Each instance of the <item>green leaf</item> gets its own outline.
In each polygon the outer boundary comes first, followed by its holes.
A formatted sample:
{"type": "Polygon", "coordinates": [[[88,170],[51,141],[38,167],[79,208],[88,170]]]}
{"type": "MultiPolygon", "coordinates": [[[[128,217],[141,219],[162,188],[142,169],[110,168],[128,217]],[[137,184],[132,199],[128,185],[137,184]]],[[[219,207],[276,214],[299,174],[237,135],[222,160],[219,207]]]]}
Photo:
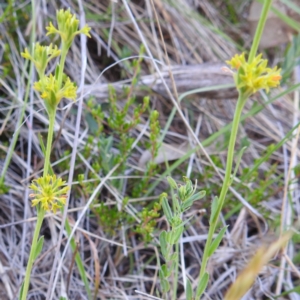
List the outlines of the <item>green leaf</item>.
{"type": "Polygon", "coordinates": [[[215,216],[217,211],[218,205],[218,198],[219,197],[215,196],[212,202],[211,209],[211,214],[209,223],[212,224],[216,216],[215,216]]]}
{"type": "Polygon", "coordinates": [[[44,155],[45,155],[46,151],[44,143],[42,137],[40,133],[38,133],[38,138],[40,143],[41,149],[44,155]]]}
{"type": "Polygon", "coordinates": [[[209,278],[209,274],[206,272],[200,280],[199,283],[197,290],[196,298],[200,298],[201,294],[202,295],[206,288],[208,283],[209,278]]]}
{"type": "Polygon", "coordinates": [[[88,128],[93,135],[95,135],[99,128],[97,121],[95,119],[92,114],[88,112],[87,114],[86,112],[85,119],[88,125],[88,128]]]}
{"type": "Polygon", "coordinates": [[[166,232],[166,238],[167,246],[169,246],[173,244],[172,241],[172,232],[170,231],[168,232],[166,232]]]}
{"type": "Polygon", "coordinates": [[[194,202],[204,197],[206,193],[206,191],[202,191],[198,193],[197,193],[189,198],[189,199],[182,203],[181,207],[181,211],[183,212],[190,208],[194,202]]]}
{"type": "Polygon", "coordinates": [[[193,291],[191,283],[189,279],[187,277],[186,288],[186,300],[192,300],[193,298],[193,291]]]}
{"type": "Polygon", "coordinates": [[[245,151],[247,147],[243,147],[238,153],[237,161],[236,164],[233,174],[231,175],[230,184],[231,185],[236,174],[238,170],[241,160],[242,156],[245,151]]]}
{"type": "Polygon", "coordinates": [[[184,212],[189,209],[192,205],[194,201],[192,200],[194,199],[189,198],[189,199],[182,203],[181,208],[181,212],[184,212]]]}
{"type": "Polygon", "coordinates": [[[178,186],[174,179],[172,177],[168,176],[167,179],[168,182],[170,186],[174,189],[178,190],[178,186]]]}
{"type": "MultiPolygon", "coordinates": [[[[54,110],[52,111],[51,112],[52,114],[57,105],[57,99],[56,95],[53,91],[52,89],[50,92],[50,94],[49,105],[49,109],[54,110]]],[[[46,99],[45,103],[47,101],[46,99]]],[[[50,111],[47,112],[50,113],[50,111]]]]}
{"type": "Polygon", "coordinates": [[[176,252],[172,254],[169,256],[169,261],[175,262],[175,264],[177,259],[178,261],[178,255],[176,252]]]}
{"type": "Polygon", "coordinates": [[[290,0],[281,0],[282,4],[283,3],[296,13],[299,14],[300,14],[300,8],[296,5],[290,0]]]}
{"type": "Polygon", "coordinates": [[[206,195],[206,191],[202,190],[204,191],[201,191],[197,193],[190,197],[192,198],[189,198],[193,200],[193,202],[194,202],[201,199],[202,198],[206,195]]]}
{"type": "Polygon", "coordinates": [[[210,246],[208,252],[208,257],[210,257],[215,251],[218,247],[226,231],[228,226],[224,226],[226,227],[223,227],[219,233],[210,246]]]}
{"type": "Polygon", "coordinates": [[[58,79],[58,78],[60,67],[58,64],[55,69],[55,78],[58,79]]]}
{"type": "Polygon", "coordinates": [[[164,280],[164,275],[162,271],[163,270],[159,270],[160,284],[163,292],[165,293],[169,291],[170,290],[170,286],[169,282],[165,279],[164,280]]]}
{"type": "Polygon", "coordinates": [[[161,266],[161,270],[163,275],[165,279],[169,277],[171,274],[170,270],[168,270],[168,268],[166,264],[165,264],[161,266]]]}
{"type": "Polygon", "coordinates": [[[165,230],[161,232],[159,238],[161,250],[163,256],[166,257],[167,255],[167,233],[165,230]]]}
{"type": "Polygon", "coordinates": [[[172,218],[172,212],[167,199],[166,197],[163,197],[162,201],[162,205],[164,213],[169,223],[171,222],[172,218]]]}
{"type": "Polygon", "coordinates": [[[179,197],[182,202],[185,202],[186,198],[186,187],[187,186],[183,185],[179,187],[178,192],[179,197]]]}
{"type": "Polygon", "coordinates": [[[184,228],[184,227],[185,226],[182,225],[178,226],[178,227],[174,229],[170,232],[171,234],[170,244],[174,245],[175,244],[177,243],[179,239],[183,232],[184,228]]]}
{"type": "Polygon", "coordinates": [[[43,247],[44,240],[44,236],[41,236],[38,241],[36,246],[35,251],[33,258],[35,260],[41,252],[43,247]]]}
{"type": "Polygon", "coordinates": [[[60,300],[69,300],[66,298],[61,296],[59,299],[60,300]]]}
{"type": "Polygon", "coordinates": [[[300,35],[295,35],[297,36],[294,36],[293,40],[286,52],[284,60],[282,64],[282,78],[281,82],[284,83],[288,80],[294,68],[300,64],[300,57],[299,59],[300,51],[300,35]]]}
{"type": "Polygon", "coordinates": [[[186,184],[185,183],[185,187],[186,193],[185,194],[186,198],[190,198],[192,196],[195,191],[193,188],[193,185],[191,180],[184,176],[183,175],[183,179],[186,184]]]}
{"type": "Polygon", "coordinates": [[[24,282],[23,280],[20,290],[19,295],[19,299],[22,299],[24,287],[24,282]]]}

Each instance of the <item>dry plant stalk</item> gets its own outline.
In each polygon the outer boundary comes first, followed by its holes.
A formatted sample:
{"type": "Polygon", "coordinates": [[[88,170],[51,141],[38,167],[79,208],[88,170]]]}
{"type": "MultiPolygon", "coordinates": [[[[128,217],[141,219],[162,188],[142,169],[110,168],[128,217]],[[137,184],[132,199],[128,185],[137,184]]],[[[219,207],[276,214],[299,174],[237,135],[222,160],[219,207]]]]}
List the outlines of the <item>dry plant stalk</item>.
{"type": "Polygon", "coordinates": [[[273,242],[270,246],[266,245],[262,246],[257,252],[247,266],[241,273],[236,280],[231,286],[227,292],[224,299],[225,300],[241,299],[246,293],[254,283],[255,279],[259,274],[263,267],[271,260],[273,256],[285,246],[293,235],[293,231],[288,231],[281,237],[277,241],[273,242]]]}

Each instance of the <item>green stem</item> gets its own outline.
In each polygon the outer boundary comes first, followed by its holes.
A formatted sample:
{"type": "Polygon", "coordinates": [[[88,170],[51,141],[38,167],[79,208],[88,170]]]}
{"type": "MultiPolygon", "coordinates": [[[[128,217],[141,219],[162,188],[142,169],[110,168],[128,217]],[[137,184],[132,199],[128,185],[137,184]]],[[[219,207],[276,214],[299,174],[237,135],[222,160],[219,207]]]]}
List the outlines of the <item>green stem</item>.
{"type": "MultiPolygon", "coordinates": [[[[248,98],[244,95],[239,94],[239,96],[233,120],[232,125],[232,129],[229,142],[227,158],[225,176],[220,195],[218,201],[218,203],[215,215],[209,227],[208,237],[205,246],[200,271],[199,278],[200,282],[206,271],[207,264],[209,258],[208,253],[213,240],[213,236],[215,232],[220,214],[223,207],[226,195],[230,186],[232,168],[236,138],[238,130],[242,110],[247,99],[248,98]]],[[[272,0],[265,0],[264,3],[261,14],[252,45],[249,55],[248,62],[251,63],[254,59],[256,55],[263,31],[272,2],[272,0]]],[[[196,293],[196,299],[200,299],[201,295],[201,289],[200,291],[201,284],[199,284],[196,293]]]]}
{"type": "Polygon", "coordinates": [[[31,272],[35,258],[35,255],[37,243],[42,223],[43,223],[44,215],[45,215],[45,211],[40,208],[37,214],[37,222],[36,224],[32,242],[29,258],[27,265],[25,277],[23,287],[22,289],[21,300],[26,300],[30,281],[31,272]]]}
{"type": "Polygon", "coordinates": [[[46,149],[44,164],[44,167],[43,176],[49,175],[48,174],[50,166],[50,157],[51,153],[53,136],[55,120],[56,112],[56,107],[53,111],[49,111],[48,113],[49,117],[49,122],[48,133],[46,149]]]}
{"type": "MultiPolygon", "coordinates": [[[[30,281],[30,277],[33,264],[35,259],[35,255],[37,243],[40,232],[41,226],[44,218],[45,212],[42,208],[38,208],[37,215],[37,221],[32,242],[31,247],[29,259],[27,265],[22,294],[21,300],[26,300],[27,295],[30,281]]],[[[46,176],[48,174],[50,166],[50,157],[52,145],[53,134],[55,121],[56,109],[48,113],[49,119],[48,135],[47,140],[46,151],[44,163],[44,169],[43,176],[46,176]]]]}
{"type": "Polygon", "coordinates": [[[64,42],[62,42],[61,52],[61,56],[59,66],[59,72],[58,76],[59,90],[61,87],[62,83],[63,73],[66,57],[68,52],[68,48],[66,46],[64,42]]]}
{"type": "Polygon", "coordinates": [[[261,14],[254,37],[249,55],[248,62],[251,63],[255,57],[257,52],[258,48],[265,25],[267,18],[268,13],[271,7],[272,1],[273,0],[264,0],[263,6],[261,14]]]}
{"type": "MultiPolygon", "coordinates": [[[[234,155],[234,151],[236,139],[237,134],[242,110],[247,99],[241,94],[238,99],[234,116],[232,124],[232,129],[229,142],[227,158],[225,176],[222,187],[220,195],[218,201],[218,206],[216,212],[215,217],[209,227],[208,237],[206,242],[202,261],[199,276],[200,281],[206,271],[206,267],[209,259],[208,252],[212,243],[214,233],[218,222],[219,216],[223,206],[225,199],[227,193],[230,186],[232,167],[234,155]]],[[[201,295],[198,293],[200,292],[199,287],[201,286],[199,283],[197,290],[196,299],[200,299],[201,295]]]]}

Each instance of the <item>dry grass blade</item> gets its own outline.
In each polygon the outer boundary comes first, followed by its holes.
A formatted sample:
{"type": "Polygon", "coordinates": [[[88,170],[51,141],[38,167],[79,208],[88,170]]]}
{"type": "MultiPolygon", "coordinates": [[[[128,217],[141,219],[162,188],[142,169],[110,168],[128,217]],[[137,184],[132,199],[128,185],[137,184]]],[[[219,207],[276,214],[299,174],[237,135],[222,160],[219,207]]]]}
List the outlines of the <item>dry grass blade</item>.
{"type": "Polygon", "coordinates": [[[291,238],[294,232],[290,231],[284,234],[276,241],[267,246],[263,246],[259,249],[255,255],[250,261],[247,266],[237,278],[236,280],[229,289],[225,296],[224,300],[234,300],[232,299],[238,300],[242,298],[253,284],[255,279],[259,274],[263,267],[271,260],[274,255],[284,247],[291,238]]]}

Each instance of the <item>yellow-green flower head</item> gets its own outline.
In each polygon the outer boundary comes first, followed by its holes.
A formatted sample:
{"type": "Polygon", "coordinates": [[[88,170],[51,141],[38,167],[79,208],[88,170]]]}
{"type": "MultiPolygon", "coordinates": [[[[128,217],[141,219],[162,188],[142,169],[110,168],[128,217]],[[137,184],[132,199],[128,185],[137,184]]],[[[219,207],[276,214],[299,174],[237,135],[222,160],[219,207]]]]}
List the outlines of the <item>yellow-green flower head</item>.
{"type": "Polygon", "coordinates": [[[76,93],[77,89],[74,83],[70,80],[71,79],[64,74],[63,82],[61,87],[59,87],[59,83],[55,76],[51,74],[49,76],[45,76],[37,82],[34,83],[34,89],[40,92],[42,97],[45,101],[46,107],[50,106],[52,108],[56,108],[62,98],[65,98],[75,100],[76,98],[76,93]]]}
{"type": "Polygon", "coordinates": [[[65,185],[67,183],[60,178],[58,178],[54,175],[47,175],[34,180],[33,181],[29,188],[33,190],[33,193],[29,195],[32,199],[32,206],[36,206],[39,204],[42,209],[46,211],[51,211],[55,213],[59,209],[64,205],[66,201],[67,193],[69,191],[69,187],[65,185]]]}
{"type": "Polygon", "coordinates": [[[230,60],[225,62],[238,71],[234,75],[234,77],[237,88],[240,92],[246,96],[249,96],[261,89],[265,89],[269,93],[270,88],[277,87],[280,83],[281,77],[280,73],[282,69],[272,68],[267,68],[268,61],[266,59],[262,59],[262,54],[255,57],[251,63],[245,61],[245,55],[244,53],[240,55],[236,55],[230,60]]]}
{"type": "Polygon", "coordinates": [[[60,35],[62,40],[66,45],[67,49],[68,48],[70,47],[75,36],[81,33],[85,34],[89,37],[91,37],[89,33],[91,29],[88,25],[86,25],[80,30],[78,30],[79,21],[76,17],[75,15],[71,14],[70,9],[66,10],[60,9],[62,10],[57,11],[57,15],[56,15],[58,27],[58,29],[54,27],[54,26],[51,21],[49,25],[49,26],[46,27],[47,33],[47,35],[54,34],[56,33],[60,35]]]}
{"type": "Polygon", "coordinates": [[[21,53],[22,57],[26,59],[30,60],[33,62],[38,73],[40,78],[44,76],[46,68],[50,60],[54,58],[59,56],[61,51],[56,47],[58,46],[54,46],[51,44],[48,46],[43,46],[38,43],[37,43],[32,47],[34,48],[33,53],[31,56],[27,48],[25,48],[24,52],[21,53]]]}

